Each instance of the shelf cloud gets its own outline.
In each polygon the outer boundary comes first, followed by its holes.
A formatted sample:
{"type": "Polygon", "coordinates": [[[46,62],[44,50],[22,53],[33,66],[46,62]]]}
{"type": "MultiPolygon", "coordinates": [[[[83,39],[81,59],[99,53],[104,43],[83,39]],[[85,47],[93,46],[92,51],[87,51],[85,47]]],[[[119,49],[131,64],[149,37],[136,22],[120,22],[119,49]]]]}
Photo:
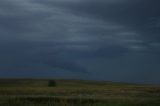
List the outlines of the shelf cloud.
{"type": "Polygon", "coordinates": [[[1,0],[0,3],[0,73],[1,77],[9,76],[14,77],[15,75],[10,76],[10,73],[18,73],[17,75],[27,77],[22,73],[27,72],[36,74],[36,76],[45,76],[43,77],[51,76],[49,72],[53,74],[53,77],[59,77],[80,78],[102,80],[127,81],[133,82],[154,83],[160,83],[159,75],[160,65],[160,38],[159,34],[160,22],[160,6],[159,8],[160,1],[156,0],[136,0],[132,1],[128,0],[44,0],[1,0]],[[39,74],[43,71],[43,75],[39,74]],[[47,69],[48,71],[44,74],[47,69]]]}

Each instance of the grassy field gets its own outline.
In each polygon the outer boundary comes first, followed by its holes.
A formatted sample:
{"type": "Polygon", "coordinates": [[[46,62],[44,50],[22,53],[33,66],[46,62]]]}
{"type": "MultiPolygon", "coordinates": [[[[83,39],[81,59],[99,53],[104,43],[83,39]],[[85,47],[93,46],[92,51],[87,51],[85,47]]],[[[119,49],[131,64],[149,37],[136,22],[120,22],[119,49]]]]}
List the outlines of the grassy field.
{"type": "Polygon", "coordinates": [[[135,84],[116,83],[108,82],[85,81],[79,80],[55,80],[56,82],[56,87],[48,87],[48,80],[30,80],[24,79],[22,80],[14,79],[7,80],[1,79],[0,82],[0,106],[160,106],[160,86],[141,85],[135,84]]]}

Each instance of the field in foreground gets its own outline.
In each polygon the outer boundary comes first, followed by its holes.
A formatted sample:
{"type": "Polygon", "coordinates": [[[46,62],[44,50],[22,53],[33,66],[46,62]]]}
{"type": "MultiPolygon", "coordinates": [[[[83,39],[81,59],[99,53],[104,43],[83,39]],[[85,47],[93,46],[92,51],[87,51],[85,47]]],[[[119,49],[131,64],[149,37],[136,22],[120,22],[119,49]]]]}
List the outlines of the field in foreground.
{"type": "Polygon", "coordinates": [[[73,80],[55,80],[56,82],[56,87],[48,87],[48,80],[24,80],[26,79],[20,80],[13,79],[7,80],[1,79],[0,82],[0,106],[160,106],[160,87],[158,86],[141,85],[131,84],[118,83],[104,82],[89,81],[73,80]]]}

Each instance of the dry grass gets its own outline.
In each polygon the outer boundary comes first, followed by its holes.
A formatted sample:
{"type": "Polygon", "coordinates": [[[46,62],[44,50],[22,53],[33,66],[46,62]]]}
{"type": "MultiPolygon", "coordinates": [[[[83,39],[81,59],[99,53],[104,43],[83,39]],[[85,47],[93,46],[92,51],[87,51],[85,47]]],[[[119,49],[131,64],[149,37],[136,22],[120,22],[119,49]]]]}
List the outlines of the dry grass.
{"type": "MultiPolygon", "coordinates": [[[[34,101],[34,104],[38,104],[35,106],[40,106],[37,101],[45,101],[43,102],[51,104],[49,105],[43,105],[46,106],[55,106],[54,103],[57,104],[58,106],[65,106],[61,104],[69,104],[67,105],[66,106],[69,106],[72,104],[81,106],[80,105],[82,103],[76,102],[77,104],[72,103],[72,102],[77,101],[92,101],[89,106],[92,106],[98,104],[101,106],[106,106],[106,105],[104,105],[108,103],[112,105],[107,105],[108,106],[128,106],[124,104],[129,104],[135,106],[145,106],[147,103],[147,106],[154,106],[156,103],[156,106],[160,105],[160,87],[158,86],[137,85],[133,84],[114,83],[108,82],[97,82],[91,81],[69,80],[56,80],[57,84],[57,87],[49,87],[47,86],[48,82],[48,80],[0,80],[0,97],[1,101],[8,102],[9,99],[12,105],[14,101],[18,101],[15,103],[27,102],[25,103],[31,104],[27,106],[30,106],[34,101]],[[54,101],[58,99],[61,103],[58,105],[58,103],[54,101]]],[[[89,105],[88,102],[85,103],[89,105]]],[[[7,105],[5,106],[9,106],[11,105],[7,105]]]]}

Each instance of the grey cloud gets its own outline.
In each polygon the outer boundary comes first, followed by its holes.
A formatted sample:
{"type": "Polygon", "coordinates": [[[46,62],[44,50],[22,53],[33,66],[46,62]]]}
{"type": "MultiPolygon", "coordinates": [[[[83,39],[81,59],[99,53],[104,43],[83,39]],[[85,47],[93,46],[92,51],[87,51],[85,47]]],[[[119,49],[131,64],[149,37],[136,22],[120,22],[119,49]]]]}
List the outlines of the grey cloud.
{"type": "MultiPolygon", "coordinates": [[[[93,60],[95,61],[98,67],[101,63],[96,62],[97,59],[105,59],[105,63],[109,60],[114,63],[109,67],[116,67],[118,59],[123,60],[122,57],[126,60],[122,62],[126,63],[134,58],[137,59],[141,56],[136,54],[147,54],[146,59],[146,64],[150,63],[151,60],[158,64],[160,63],[156,58],[153,59],[147,58],[147,55],[151,57],[155,55],[159,59],[159,32],[158,28],[159,8],[159,1],[143,0],[135,0],[133,1],[127,0],[79,0],[15,0],[0,0],[0,59],[0,69],[13,70],[56,70],[57,68],[63,72],[62,70],[67,70],[72,73],[77,71],[78,72],[85,73],[89,72],[94,73],[90,68],[95,65],[87,65],[93,60]],[[90,61],[84,65],[84,64],[88,60],[90,61]]],[[[114,79],[115,72],[120,73],[115,68],[113,73],[106,66],[99,72],[101,76],[104,73],[112,74],[114,79]]],[[[145,69],[144,66],[145,63],[143,58],[142,60],[142,67],[135,63],[130,62],[130,66],[137,65],[137,74],[140,69],[145,69]]],[[[127,75],[132,72],[126,70],[126,72],[121,72],[127,75]]],[[[122,65],[121,70],[125,69],[125,65],[122,65]]],[[[154,64],[149,65],[152,69],[154,64]]],[[[127,67],[128,70],[132,68],[127,67]]]]}
{"type": "Polygon", "coordinates": [[[116,2],[112,4],[108,3],[108,0],[104,1],[104,0],[97,1],[93,1],[87,0],[87,1],[79,3],[76,5],[70,6],[71,9],[77,13],[100,19],[102,19],[106,21],[117,22],[115,23],[121,24],[132,29],[137,31],[143,34],[144,32],[142,31],[146,31],[149,32],[147,28],[149,26],[145,26],[148,21],[149,18],[151,18],[159,16],[159,5],[158,7],[159,1],[155,0],[156,1],[146,0],[148,1],[140,0],[142,1],[137,0],[133,1],[125,0],[124,1],[123,3],[118,3],[116,2]]]}

